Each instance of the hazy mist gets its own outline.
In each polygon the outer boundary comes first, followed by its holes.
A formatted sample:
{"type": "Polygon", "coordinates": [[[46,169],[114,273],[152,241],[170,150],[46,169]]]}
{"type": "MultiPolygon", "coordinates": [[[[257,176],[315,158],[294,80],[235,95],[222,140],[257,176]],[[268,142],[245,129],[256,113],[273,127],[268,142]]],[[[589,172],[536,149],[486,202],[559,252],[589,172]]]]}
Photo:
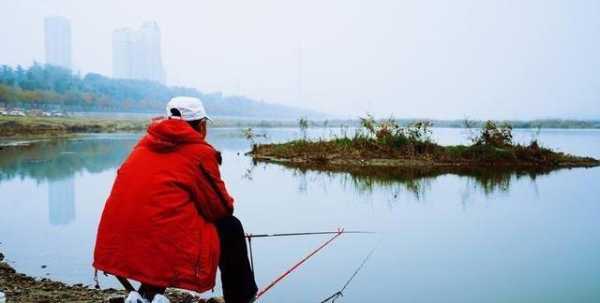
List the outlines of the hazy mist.
{"type": "Polygon", "coordinates": [[[221,91],[227,94],[240,94],[270,102],[304,107],[337,114],[353,115],[371,112],[380,116],[393,114],[397,117],[526,119],[551,117],[562,118],[600,118],[600,1],[297,1],[127,1],[109,0],[99,1],[5,0],[0,3],[0,64],[30,66],[33,61],[44,62],[43,22],[45,16],[58,15],[70,18],[73,44],[73,67],[82,73],[95,72],[111,76],[112,72],[112,30],[122,27],[138,28],[145,20],[157,20],[162,33],[162,51],[168,85],[192,86],[206,92],[221,91]]]}

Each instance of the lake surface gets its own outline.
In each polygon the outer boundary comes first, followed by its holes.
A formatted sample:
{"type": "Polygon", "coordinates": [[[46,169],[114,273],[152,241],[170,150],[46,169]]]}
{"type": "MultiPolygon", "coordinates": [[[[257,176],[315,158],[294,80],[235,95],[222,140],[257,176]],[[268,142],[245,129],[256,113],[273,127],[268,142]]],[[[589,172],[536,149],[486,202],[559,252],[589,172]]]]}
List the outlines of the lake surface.
{"type": "MultiPolygon", "coordinates": [[[[261,302],[318,302],[341,288],[373,247],[378,246],[372,257],[346,290],[341,302],[421,302],[600,302],[600,168],[561,170],[539,175],[529,174],[444,175],[419,179],[375,179],[354,177],[350,175],[300,171],[273,164],[254,164],[244,153],[250,149],[239,129],[211,129],[209,139],[223,154],[222,175],[236,201],[236,215],[245,223],[246,233],[296,232],[334,230],[338,228],[377,231],[377,235],[343,235],[269,292],[261,302]]],[[[0,152],[0,250],[18,271],[38,277],[48,277],[70,283],[93,284],[93,271],[90,264],[98,220],[118,167],[142,134],[90,135],[73,140],[43,141],[24,147],[5,147],[0,152]]],[[[253,240],[254,261],[258,283],[263,286],[324,241],[328,236],[258,239],[253,240]]],[[[600,130],[544,130],[538,135],[542,145],[566,152],[600,158],[600,130]]],[[[458,129],[434,129],[434,138],[441,144],[466,143],[465,131],[458,129]]],[[[256,133],[267,134],[261,141],[280,141],[302,136],[297,129],[258,129],[256,133]]],[[[339,135],[337,129],[310,129],[308,137],[339,135]]],[[[535,135],[533,131],[515,130],[517,141],[525,142],[535,135]]],[[[118,287],[114,278],[100,276],[102,287],[118,287]]],[[[15,144],[4,140],[0,145],[15,144]]]]}

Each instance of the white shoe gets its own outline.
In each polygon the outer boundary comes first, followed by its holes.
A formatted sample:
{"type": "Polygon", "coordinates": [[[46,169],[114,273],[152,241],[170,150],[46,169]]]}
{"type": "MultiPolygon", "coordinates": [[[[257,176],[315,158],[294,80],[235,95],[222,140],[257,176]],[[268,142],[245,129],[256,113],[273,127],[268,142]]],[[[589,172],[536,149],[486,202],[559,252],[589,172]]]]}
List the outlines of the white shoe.
{"type": "Polygon", "coordinates": [[[136,291],[131,291],[125,300],[125,303],[149,303],[149,301],[145,299],[136,291]]]}
{"type": "Polygon", "coordinates": [[[153,303],[170,303],[169,299],[165,296],[161,294],[156,294],[153,299],[152,302],[153,303]]]}

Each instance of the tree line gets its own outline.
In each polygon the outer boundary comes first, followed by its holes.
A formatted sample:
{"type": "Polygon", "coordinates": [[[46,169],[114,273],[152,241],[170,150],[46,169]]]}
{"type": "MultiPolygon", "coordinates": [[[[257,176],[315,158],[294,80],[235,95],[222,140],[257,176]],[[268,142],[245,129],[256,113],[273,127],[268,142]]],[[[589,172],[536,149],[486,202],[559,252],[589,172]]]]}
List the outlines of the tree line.
{"type": "Polygon", "coordinates": [[[273,116],[284,118],[294,118],[306,115],[315,115],[313,112],[286,106],[267,103],[242,96],[225,96],[221,93],[203,93],[197,89],[185,87],[169,87],[156,82],[142,80],[120,79],[114,79],[95,73],[89,73],[84,76],[57,66],[34,63],[31,67],[25,68],[18,66],[14,68],[7,65],[0,66],[0,104],[9,107],[52,109],[71,111],[109,111],[154,112],[163,110],[166,102],[172,97],[181,95],[199,97],[204,101],[207,111],[215,115],[246,116],[252,117],[273,116]]]}

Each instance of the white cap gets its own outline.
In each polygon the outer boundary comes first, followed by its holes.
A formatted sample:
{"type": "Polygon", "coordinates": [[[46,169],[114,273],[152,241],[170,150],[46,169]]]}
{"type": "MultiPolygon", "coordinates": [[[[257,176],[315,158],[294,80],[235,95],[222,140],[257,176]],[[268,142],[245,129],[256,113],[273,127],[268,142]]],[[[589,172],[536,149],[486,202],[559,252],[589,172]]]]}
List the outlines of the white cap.
{"type": "Polygon", "coordinates": [[[199,98],[193,97],[179,96],[177,97],[173,97],[168,103],[166,107],[167,116],[172,118],[173,114],[171,112],[172,109],[177,109],[181,114],[181,119],[187,121],[191,121],[203,119],[211,120],[207,114],[202,102],[199,98]]]}

